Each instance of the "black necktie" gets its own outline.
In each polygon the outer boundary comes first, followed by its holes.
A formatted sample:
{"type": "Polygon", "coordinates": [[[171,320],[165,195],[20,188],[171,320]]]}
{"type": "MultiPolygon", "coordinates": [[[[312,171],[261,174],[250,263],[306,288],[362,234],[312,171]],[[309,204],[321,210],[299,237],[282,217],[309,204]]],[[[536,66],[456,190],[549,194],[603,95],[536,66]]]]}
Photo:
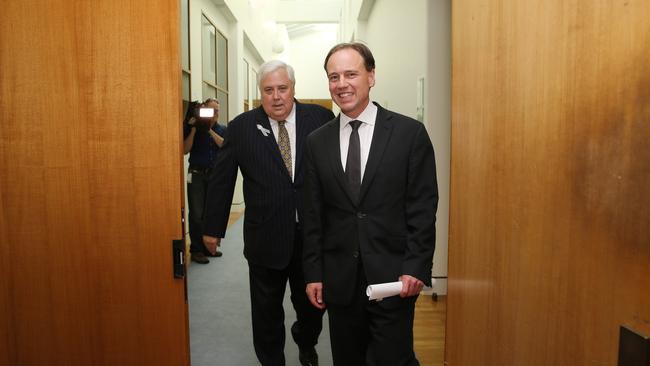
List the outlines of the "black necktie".
{"type": "Polygon", "coordinates": [[[353,128],[350,136],[346,164],[346,168],[345,172],[348,179],[355,200],[359,199],[360,188],[361,184],[361,170],[360,147],[360,140],[358,132],[358,129],[362,122],[357,120],[353,120],[348,123],[353,128]]]}

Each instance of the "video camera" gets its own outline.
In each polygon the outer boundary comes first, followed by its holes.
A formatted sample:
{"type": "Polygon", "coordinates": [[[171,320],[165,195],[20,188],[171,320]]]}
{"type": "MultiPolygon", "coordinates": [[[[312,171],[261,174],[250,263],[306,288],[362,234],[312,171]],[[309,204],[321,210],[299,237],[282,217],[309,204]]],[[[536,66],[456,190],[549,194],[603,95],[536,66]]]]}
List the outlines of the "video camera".
{"type": "Polygon", "coordinates": [[[212,108],[203,107],[203,104],[197,101],[190,101],[184,119],[183,123],[194,126],[199,130],[207,131],[210,127],[212,123],[212,119],[214,116],[214,109],[212,108]]]}

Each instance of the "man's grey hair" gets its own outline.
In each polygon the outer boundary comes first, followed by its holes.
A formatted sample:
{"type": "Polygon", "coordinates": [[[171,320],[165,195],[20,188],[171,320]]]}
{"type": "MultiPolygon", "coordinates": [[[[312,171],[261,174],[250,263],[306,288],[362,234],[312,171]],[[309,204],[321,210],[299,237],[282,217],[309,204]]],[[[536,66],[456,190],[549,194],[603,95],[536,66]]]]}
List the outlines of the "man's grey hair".
{"type": "Polygon", "coordinates": [[[262,80],[269,74],[279,69],[285,69],[291,82],[295,87],[295,82],[294,69],[289,65],[279,60],[271,60],[266,62],[261,65],[259,70],[257,84],[259,89],[262,80]]]}

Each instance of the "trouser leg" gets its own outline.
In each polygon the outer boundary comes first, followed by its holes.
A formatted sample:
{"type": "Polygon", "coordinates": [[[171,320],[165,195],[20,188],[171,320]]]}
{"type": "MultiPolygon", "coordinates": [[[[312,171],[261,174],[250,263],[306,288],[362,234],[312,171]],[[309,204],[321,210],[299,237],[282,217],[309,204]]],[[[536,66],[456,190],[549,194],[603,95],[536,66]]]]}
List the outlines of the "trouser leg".
{"type": "Polygon", "coordinates": [[[306,295],[306,287],[302,265],[302,234],[298,229],[295,236],[293,257],[289,266],[289,279],[291,294],[290,298],[295,311],[297,320],[293,324],[291,328],[291,334],[296,344],[301,348],[309,348],[316,345],[322,329],[322,318],[325,311],[315,308],[309,301],[306,295]]]}
{"type": "Polygon", "coordinates": [[[413,327],[415,304],[417,297],[402,298],[398,296],[385,299],[380,302],[370,301],[366,307],[369,321],[369,340],[366,357],[366,366],[419,366],[413,350],[413,327]]]}
{"type": "Polygon", "coordinates": [[[205,208],[205,203],[207,187],[207,175],[199,172],[191,172],[192,176],[191,183],[187,184],[188,207],[189,211],[188,215],[189,223],[189,230],[191,243],[190,246],[190,252],[194,253],[199,252],[204,252],[205,248],[202,241],[203,229],[203,223],[205,208]]]}
{"type": "Polygon", "coordinates": [[[259,361],[264,366],[285,366],[284,351],[285,337],[283,301],[287,278],[286,271],[276,270],[249,264],[249,274],[254,348],[259,361]]]}
{"type": "Polygon", "coordinates": [[[346,305],[328,304],[333,360],[335,366],[419,366],[418,362],[413,351],[413,327],[415,304],[417,297],[403,299],[398,296],[385,299],[379,302],[375,301],[369,301],[365,291],[367,284],[362,266],[360,264],[357,277],[357,283],[351,304],[346,305]]]}
{"type": "Polygon", "coordinates": [[[329,326],[333,360],[334,366],[361,366],[365,365],[366,353],[369,335],[368,330],[368,318],[365,309],[365,305],[368,301],[366,297],[362,295],[362,290],[367,286],[362,267],[360,265],[357,275],[357,281],[352,302],[346,305],[334,304],[328,304],[329,326]]]}

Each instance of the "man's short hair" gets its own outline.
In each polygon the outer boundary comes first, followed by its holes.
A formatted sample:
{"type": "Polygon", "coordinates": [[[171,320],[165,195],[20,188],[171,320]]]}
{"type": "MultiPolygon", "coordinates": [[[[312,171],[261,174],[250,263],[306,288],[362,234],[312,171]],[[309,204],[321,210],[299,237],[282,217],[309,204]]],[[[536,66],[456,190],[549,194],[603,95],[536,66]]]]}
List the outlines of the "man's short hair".
{"type": "Polygon", "coordinates": [[[324,66],[325,71],[327,72],[327,64],[329,59],[334,53],[343,49],[352,49],[356,51],[361,55],[364,60],[364,64],[366,71],[371,71],[375,69],[375,60],[372,53],[369,48],[365,44],[358,42],[351,42],[349,43],[341,43],[334,46],[328,53],[325,59],[324,66]]]}
{"type": "Polygon", "coordinates": [[[285,69],[291,82],[295,87],[295,82],[294,69],[289,65],[279,60],[271,60],[264,63],[260,66],[257,83],[258,87],[259,87],[262,80],[269,74],[279,69],[285,69]]]}

